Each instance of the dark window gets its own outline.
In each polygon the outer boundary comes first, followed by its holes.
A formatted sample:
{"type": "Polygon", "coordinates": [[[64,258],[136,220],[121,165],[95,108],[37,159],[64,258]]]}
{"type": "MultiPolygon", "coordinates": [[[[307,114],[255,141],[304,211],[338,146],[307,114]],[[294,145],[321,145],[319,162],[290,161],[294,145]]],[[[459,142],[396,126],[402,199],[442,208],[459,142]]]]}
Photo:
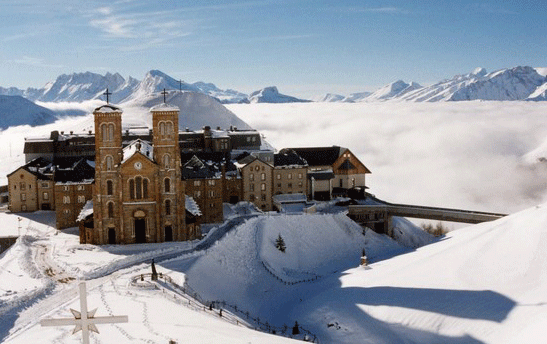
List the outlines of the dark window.
{"type": "Polygon", "coordinates": [[[129,182],[130,195],[130,199],[135,199],[135,183],[133,179],[130,179],[129,182]]]}
{"type": "Polygon", "coordinates": [[[142,199],[142,178],[140,177],[136,177],[135,180],[136,195],[136,199],[142,199]]]}
{"type": "Polygon", "coordinates": [[[166,193],[170,192],[170,179],[168,178],[167,177],[164,181],[164,185],[165,191],[166,193]]]}
{"type": "Polygon", "coordinates": [[[143,181],[143,198],[148,198],[148,181],[149,180],[145,179],[143,181]]]}
{"type": "Polygon", "coordinates": [[[107,195],[113,195],[113,184],[112,180],[107,180],[107,195]]]}
{"type": "Polygon", "coordinates": [[[108,218],[114,218],[114,205],[111,201],[109,204],[108,202],[108,218]]]}
{"type": "Polygon", "coordinates": [[[171,202],[170,200],[166,200],[165,203],[165,214],[167,215],[171,215],[171,202]]]}

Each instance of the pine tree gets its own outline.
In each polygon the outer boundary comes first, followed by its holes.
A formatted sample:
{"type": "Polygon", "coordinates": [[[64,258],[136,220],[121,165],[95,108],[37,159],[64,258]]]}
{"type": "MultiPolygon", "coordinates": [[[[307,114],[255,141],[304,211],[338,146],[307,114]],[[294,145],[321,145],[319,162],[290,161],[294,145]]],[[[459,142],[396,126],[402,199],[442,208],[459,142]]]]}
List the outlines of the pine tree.
{"type": "Polygon", "coordinates": [[[276,238],[275,246],[279,251],[284,252],[285,252],[286,248],[284,240],[281,236],[280,233],[277,239],[276,238]]]}

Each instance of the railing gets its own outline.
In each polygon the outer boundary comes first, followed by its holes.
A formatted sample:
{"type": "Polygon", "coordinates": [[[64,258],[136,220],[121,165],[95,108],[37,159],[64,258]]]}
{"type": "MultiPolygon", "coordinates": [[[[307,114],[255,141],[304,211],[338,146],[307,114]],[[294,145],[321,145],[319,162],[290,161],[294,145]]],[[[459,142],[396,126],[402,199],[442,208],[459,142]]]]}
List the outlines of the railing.
{"type": "MultiPolygon", "coordinates": [[[[319,343],[319,340],[315,334],[299,325],[296,322],[294,326],[288,326],[285,324],[281,326],[275,326],[263,321],[258,317],[254,317],[247,311],[245,311],[236,305],[233,305],[223,300],[208,301],[203,298],[185,282],[182,286],[174,281],[171,277],[162,273],[157,274],[158,279],[155,287],[162,290],[163,295],[168,298],[181,305],[183,305],[195,311],[199,311],[211,314],[219,317],[237,326],[242,326],[259,331],[265,332],[314,343],[319,343]],[[170,291],[173,291],[173,298],[171,299],[170,291]],[[169,287],[173,290],[168,291],[169,287]],[[296,329],[297,334],[294,334],[296,329]]],[[[134,286],[138,285],[139,280],[143,281],[147,279],[151,281],[152,273],[145,273],[132,277],[130,284],[134,286]]],[[[291,283],[295,284],[305,282],[299,281],[291,283]]],[[[290,281],[285,284],[290,284],[290,281]]]]}

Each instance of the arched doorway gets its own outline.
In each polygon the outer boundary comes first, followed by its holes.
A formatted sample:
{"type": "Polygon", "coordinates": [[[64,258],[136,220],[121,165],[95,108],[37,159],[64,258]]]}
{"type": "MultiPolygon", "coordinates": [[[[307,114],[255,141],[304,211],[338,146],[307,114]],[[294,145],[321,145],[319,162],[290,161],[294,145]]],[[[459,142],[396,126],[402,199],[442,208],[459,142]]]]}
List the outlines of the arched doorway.
{"type": "Polygon", "coordinates": [[[134,219],[134,224],[135,242],[138,243],[145,243],[147,242],[146,237],[146,214],[143,210],[138,210],[133,213],[134,219]]]}
{"type": "Polygon", "coordinates": [[[116,233],[115,228],[111,227],[108,230],[108,244],[116,244],[116,233]]]}
{"type": "Polygon", "coordinates": [[[136,218],[134,219],[135,231],[135,239],[136,243],[146,243],[146,222],[145,218],[136,218]]]}
{"type": "Polygon", "coordinates": [[[173,235],[172,226],[169,225],[165,227],[165,242],[168,242],[173,241],[173,235]]]}

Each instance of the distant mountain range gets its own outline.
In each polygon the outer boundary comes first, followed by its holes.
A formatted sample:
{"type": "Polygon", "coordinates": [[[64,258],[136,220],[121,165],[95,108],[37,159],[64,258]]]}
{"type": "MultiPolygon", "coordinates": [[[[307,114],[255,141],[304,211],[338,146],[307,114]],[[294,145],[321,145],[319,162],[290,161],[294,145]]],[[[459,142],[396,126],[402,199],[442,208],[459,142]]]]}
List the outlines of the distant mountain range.
{"type": "Polygon", "coordinates": [[[400,79],[373,92],[361,92],[345,96],[331,93],[315,97],[311,100],[301,99],[288,95],[281,94],[275,85],[253,92],[249,95],[230,89],[223,90],[211,83],[199,82],[190,84],[177,80],[158,70],[150,70],[141,81],[131,77],[125,79],[119,73],[102,75],[90,72],[62,75],[42,88],[30,88],[23,90],[12,87],[4,88],[0,86],[0,95],[20,96],[32,101],[53,102],[80,102],[93,99],[104,99],[104,92],[107,87],[112,94],[110,99],[114,103],[122,103],[135,100],[164,89],[189,91],[203,94],[213,97],[221,103],[278,103],[315,101],[322,102],[368,102],[402,100],[420,102],[480,100],[528,100],[543,101],[547,100],[547,68],[535,68],[524,66],[520,66],[488,73],[481,67],[470,73],[456,76],[428,86],[422,86],[415,82],[407,83],[400,79]]]}
{"type": "Polygon", "coordinates": [[[478,68],[470,73],[456,76],[451,79],[444,80],[429,86],[422,86],[415,82],[407,83],[401,80],[396,81],[385,86],[372,93],[368,92],[353,94],[347,97],[331,94],[314,98],[319,101],[340,102],[368,102],[401,100],[419,102],[454,101],[485,100],[510,101],[515,100],[522,100],[543,101],[547,100],[547,70],[543,68],[536,68],[520,66],[488,73],[484,68],[478,68]]]}

